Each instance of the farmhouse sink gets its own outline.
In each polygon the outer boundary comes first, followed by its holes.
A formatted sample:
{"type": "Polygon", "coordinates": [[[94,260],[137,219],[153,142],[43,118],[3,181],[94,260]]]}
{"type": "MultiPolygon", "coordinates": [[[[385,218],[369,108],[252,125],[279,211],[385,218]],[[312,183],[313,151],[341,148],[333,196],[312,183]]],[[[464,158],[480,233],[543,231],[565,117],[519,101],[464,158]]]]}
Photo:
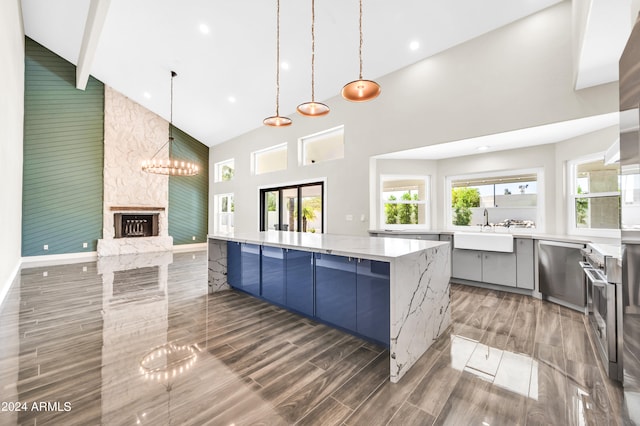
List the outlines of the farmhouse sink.
{"type": "Polygon", "coordinates": [[[513,252],[514,247],[512,234],[508,234],[461,232],[456,232],[454,235],[454,248],[476,250],[502,252],[513,252]]]}

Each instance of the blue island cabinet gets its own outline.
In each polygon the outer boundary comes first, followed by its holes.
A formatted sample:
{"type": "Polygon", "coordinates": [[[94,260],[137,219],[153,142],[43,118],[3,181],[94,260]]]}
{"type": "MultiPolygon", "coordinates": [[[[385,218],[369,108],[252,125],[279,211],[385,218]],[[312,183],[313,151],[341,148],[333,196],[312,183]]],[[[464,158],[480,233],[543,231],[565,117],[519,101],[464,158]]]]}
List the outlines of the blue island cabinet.
{"type": "Polygon", "coordinates": [[[289,308],[300,313],[310,316],[314,316],[314,285],[313,281],[314,273],[314,264],[313,253],[304,251],[287,249],[285,251],[286,266],[285,277],[285,290],[286,298],[285,305],[289,308]]]}
{"type": "Polygon", "coordinates": [[[362,335],[388,345],[390,336],[390,263],[363,259],[358,261],[356,279],[357,287],[356,314],[357,332],[362,335]]]}
{"type": "Polygon", "coordinates": [[[324,321],[345,329],[356,332],[356,259],[347,257],[325,254],[315,253],[316,305],[316,317],[324,321]]]}
{"type": "Polygon", "coordinates": [[[227,244],[227,282],[233,287],[254,295],[260,296],[260,283],[261,279],[260,266],[260,245],[234,242],[229,241],[227,244]]]}
{"type": "Polygon", "coordinates": [[[263,246],[262,249],[262,297],[267,300],[277,304],[283,305],[285,302],[285,253],[284,249],[275,247],[263,246]]]}

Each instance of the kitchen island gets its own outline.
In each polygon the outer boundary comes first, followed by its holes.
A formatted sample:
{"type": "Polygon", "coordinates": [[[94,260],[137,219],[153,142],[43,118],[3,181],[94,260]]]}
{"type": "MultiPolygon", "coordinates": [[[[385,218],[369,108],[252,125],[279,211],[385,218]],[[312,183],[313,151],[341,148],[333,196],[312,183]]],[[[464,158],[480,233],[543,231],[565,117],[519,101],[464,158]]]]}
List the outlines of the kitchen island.
{"type": "Polygon", "coordinates": [[[209,286],[211,293],[233,288],[387,346],[390,351],[390,380],[396,383],[447,328],[451,322],[449,290],[449,281],[451,273],[451,248],[448,242],[426,241],[273,231],[262,232],[209,235],[208,250],[209,286]]]}

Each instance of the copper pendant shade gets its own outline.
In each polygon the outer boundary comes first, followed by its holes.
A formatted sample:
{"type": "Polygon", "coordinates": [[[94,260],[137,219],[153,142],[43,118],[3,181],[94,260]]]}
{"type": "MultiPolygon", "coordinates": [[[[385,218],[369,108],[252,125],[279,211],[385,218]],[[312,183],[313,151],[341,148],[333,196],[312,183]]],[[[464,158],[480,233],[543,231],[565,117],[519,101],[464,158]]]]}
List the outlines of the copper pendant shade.
{"type": "Polygon", "coordinates": [[[342,90],[342,96],[347,100],[354,102],[363,102],[371,100],[377,97],[381,91],[380,85],[374,81],[363,79],[363,75],[362,70],[363,66],[362,55],[363,40],[362,21],[362,0],[359,0],[359,33],[360,37],[359,52],[359,62],[360,68],[359,79],[351,82],[345,85],[342,90]]]}
{"type": "Polygon", "coordinates": [[[312,17],[311,34],[312,45],[311,54],[311,101],[301,104],[297,107],[297,111],[302,115],[312,117],[323,116],[329,113],[330,109],[326,104],[315,102],[314,96],[315,94],[314,90],[315,82],[315,0],[311,0],[312,17]]]}
{"type": "Polygon", "coordinates": [[[148,173],[163,175],[178,176],[194,176],[199,173],[199,169],[196,164],[188,161],[172,158],[172,146],[174,139],[172,135],[173,101],[173,79],[177,76],[176,72],[171,71],[171,90],[170,103],[171,107],[170,111],[169,134],[168,141],[160,147],[160,149],[148,160],[143,161],[142,166],[142,170],[148,173]],[[169,144],[169,155],[167,159],[158,159],[156,158],[163,148],[169,144]]]}
{"type": "Polygon", "coordinates": [[[268,117],[263,120],[264,125],[272,127],[283,127],[291,125],[292,121],[290,118],[279,115],[279,104],[280,82],[280,0],[277,0],[277,24],[276,39],[277,43],[276,54],[276,67],[277,65],[276,74],[276,115],[268,117]]]}

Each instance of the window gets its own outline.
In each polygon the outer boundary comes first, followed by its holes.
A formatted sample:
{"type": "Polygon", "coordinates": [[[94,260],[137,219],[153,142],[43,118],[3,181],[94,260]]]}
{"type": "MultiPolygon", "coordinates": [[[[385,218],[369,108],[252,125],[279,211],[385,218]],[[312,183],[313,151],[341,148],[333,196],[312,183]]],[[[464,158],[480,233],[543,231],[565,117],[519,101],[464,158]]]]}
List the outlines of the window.
{"type": "Polygon", "coordinates": [[[462,227],[478,227],[488,223],[498,229],[523,228],[541,230],[542,216],[543,209],[542,204],[542,170],[530,169],[461,176],[447,177],[446,212],[448,228],[458,229],[462,227]]]}
{"type": "Polygon", "coordinates": [[[297,232],[324,233],[324,182],[309,183],[262,189],[260,191],[261,220],[260,231],[271,230],[276,230],[297,232]]]}
{"type": "Polygon", "coordinates": [[[276,146],[270,147],[266,149],[258,151],[252,153],[252,170],[255,175],[287,169],[287,144],[285,143],[276,146]]]}
{"type": "Polygon", "coordinates": [[[218,233],[226,233],[233,232],[234,228],[234,195],[231,193],[227,194],[218,194],[214,196],[214,209],[215,213],[214,222],[214,231],[218,233]]]}
{"type": "Polygon", "coordinates": [[[381,227],[386,229],[420,227],[421,228],[427,228],[430,226],[428,213],[429,207],[428,201],[429,197],[429,177],[421,176],[383,176],[381,178],[381,227]]]}
{"type": "Polygon", "coordinates": [[[604,153],[568,162],[568,169],[569,176],[567,180],[569,185],[568,192],[568,209],[569,216],[568,220],[570,233],[600,236],[616,236],[617,231],[620,227],[620,189],[619,164],[604,165],[604,153]]]}
{"type": "Polygon", "coordinates": [[[214,167],[215,177],[214,181],[219,182],[228,181],[232,179],[234,175],[234,159],[230,159],[222,162],[215,163],[214,167]]]}
{"type": "Polygon", "coordinates": [[[300,147],[299,151],[301,157],[299,163],[302,165],[308,165],[320,162],[340,159],[344,158],[344,126],[340,126],[301,138],[299,142],[300,147]]]}

